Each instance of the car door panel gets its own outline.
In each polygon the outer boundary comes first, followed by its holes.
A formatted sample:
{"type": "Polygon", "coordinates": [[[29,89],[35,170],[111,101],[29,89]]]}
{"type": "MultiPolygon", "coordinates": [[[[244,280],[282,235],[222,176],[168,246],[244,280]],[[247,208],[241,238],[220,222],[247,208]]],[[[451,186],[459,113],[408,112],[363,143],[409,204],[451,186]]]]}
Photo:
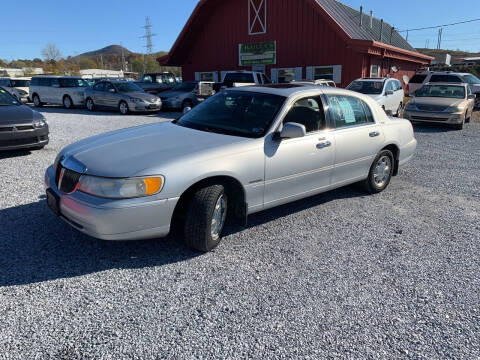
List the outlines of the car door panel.
{"type": "Polygon", "coordinates": [[[266,207],[274,206],[292,197],[304,195],[306,196],[310,193],[319,192],[326,189],[330,186],[330,182],[334,159],[335,140],[331,131],[321,131],[301,138],[284,140],[280,141],[268,140],[266,144],[265,185],[264,203],[266,207]]]}

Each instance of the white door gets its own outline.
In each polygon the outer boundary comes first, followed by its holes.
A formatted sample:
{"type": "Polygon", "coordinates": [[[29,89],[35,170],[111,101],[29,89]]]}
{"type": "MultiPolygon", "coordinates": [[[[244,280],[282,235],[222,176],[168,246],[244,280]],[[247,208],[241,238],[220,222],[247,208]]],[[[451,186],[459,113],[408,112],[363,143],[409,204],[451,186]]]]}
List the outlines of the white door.
{"type": "Polygon", "coordinates": [[[304,137],[288,139],[281,139],[267,138],[265,148],[266,154],[264,206],[270,207],[319,192],[329,187],[334,158],[335,145],[332,130],[326,130],[325,117],[323,111],[323,106],[319,96],[302,99],[296,102],[285,117],[282,123],[293,122],[305,125],[307,133],[304,137]]]}
{"type": "Polygon", "coordinates": [[[335,125],[334,138],[335,136],[335,165],[332,176],[332,185],[338,186],[360,180],[366,178],[374,158],[384,142],[384,136],[381,125],[375,123],[372,113],[368,105],[361,100],[355,97],[330,94],[332,95],[327,95],[329,106],[330,115],[335,125]]]}
{"type": "Polygon", "coordinates": [[[387,80],[384,91],[385,99],[385,110],[390,110],[394,115],[396,111],[400,102],[396,100],[398,99],[398,97],[395,93],[396,86],[392,80],[387,80]]]}

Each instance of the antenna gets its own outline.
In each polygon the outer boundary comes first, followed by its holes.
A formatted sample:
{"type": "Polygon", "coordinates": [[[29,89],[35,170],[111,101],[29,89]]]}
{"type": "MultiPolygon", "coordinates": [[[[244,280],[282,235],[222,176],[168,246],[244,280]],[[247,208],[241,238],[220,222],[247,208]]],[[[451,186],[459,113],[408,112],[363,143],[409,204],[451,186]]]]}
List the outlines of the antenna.
{"type": "Polygon", "coordinates": [[[151,30],[153,28],[152,27],[149,16],[147,16],[145,20],[145,26],[141,27],[145,29],[145,33],[146,34],[141,37],[142,38],[146,39],[146,44],[145,46],[147,55],[148,54],[152,54],[153,50],[153,46],[152,37],[156,36],[156,34],[153,34],[151,30]]]}

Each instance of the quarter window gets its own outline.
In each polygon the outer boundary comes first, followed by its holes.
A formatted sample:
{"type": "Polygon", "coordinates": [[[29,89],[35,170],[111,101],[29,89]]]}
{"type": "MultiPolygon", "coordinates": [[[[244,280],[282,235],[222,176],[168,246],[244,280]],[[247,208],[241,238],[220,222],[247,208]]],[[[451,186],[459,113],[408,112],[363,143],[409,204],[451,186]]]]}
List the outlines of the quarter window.
{"type": "Polygon", "coordinates": [[[94,85],[93,89],[96,91],[104,91],[104,84],[106,83],[101,82],[99,83],[98,83],[95,85],[94,85]]]}
{"type": "Polygon", "coordinates": [[[455,83],[461,83],[462,81],[458,76],[452,75],[432,75],[429,81],[430,82],[436,82],[455,83]]]}
{"type": "Polygon", "coordinates": [[[350,96],[326,95],[329,102],[330,113],[335,124],[336,128],[365,124],[374,122],[370,108],[359,99],[350,96]]]}
{"type": "Polygon", "coordinates": [[[326,124],[322,103],[320,97],[308,97],[299,100],[294,104],[288,113],[285,117],[283,123],[293,122],[301,124],[305,126],[307,133],[322,130],[325,128],[326,124]]]}

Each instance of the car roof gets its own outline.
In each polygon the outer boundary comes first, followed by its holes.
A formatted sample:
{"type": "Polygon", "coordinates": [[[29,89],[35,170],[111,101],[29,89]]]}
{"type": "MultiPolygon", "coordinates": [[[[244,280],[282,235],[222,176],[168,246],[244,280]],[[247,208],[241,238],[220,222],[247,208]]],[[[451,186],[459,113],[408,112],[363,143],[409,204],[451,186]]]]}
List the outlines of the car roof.
{"type": "Polygon", "coordinates": [[[360,78],[353,81],[378,81],[376,82],[389,80],[391,79],[395,80],[397,79],[382,77],[371,77],[373,78],[367,77],[369,78],[360,78]]]}
{"type": "Polygon", "coordinates": [[[460,86],[465,87],[470,85],[466,83],[460,83],[442,82],[428,82],[423,85],[432,85],[449,86],[460,86]]]}
{"type": "Polygon", "coordinates": [[[289,97],[299,94],[304,93],[309,93],[313,91],[325,90],[331,93],[342,95],[352,95],[363,98],[362,94],[345,89],[326,86],[313,85],[307,86],[309,85],[282,84],[272,84],[274,85],[250,86],[246,86],[228,89],[226,90],[239,91],[248,91],[260,93],[271,94],[280,96],[289,97]]]}

